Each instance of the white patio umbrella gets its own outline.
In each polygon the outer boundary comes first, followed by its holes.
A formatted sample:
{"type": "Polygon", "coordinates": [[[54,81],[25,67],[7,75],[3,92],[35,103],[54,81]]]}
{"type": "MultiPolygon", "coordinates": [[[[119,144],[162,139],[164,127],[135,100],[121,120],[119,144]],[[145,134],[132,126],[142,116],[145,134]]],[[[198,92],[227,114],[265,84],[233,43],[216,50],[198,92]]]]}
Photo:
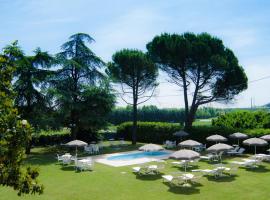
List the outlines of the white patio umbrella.
{"type": "Polygon", "coordinates": [[[196,141],[192,140],[186,140],[184,141],[179,143],[178,146],[185,148],[187,147],[188,148],[197,147],[202,145],[202,144],[196,141]]]}
{"type": "Polygon", "coordinates": [[[65,146],[71,147],[75,147],[76,149],[76,158],[77,156],[77,148],[80,147],[86,146],[89,145],[85,142],[80,140],[74,140],[72,141],[71,141],[65,144],[65,146]]]}
{"type": "Polygon", "coordinates": [[[218,143],[219,142],[223,142],[227,141],[227,138],[224,137],[220,135],[215,134],[217,135],[212,135],[206,138],[207,141],[210,141],[218,143]]]}
{"type": "Polygon", "coordinates": [[[164,150],[164,148],[162,146],[150,143],[151,144],[148,144],[144,145],[139,148],[140,151],[144,151],[148,152],[157,151],[164,150]]]}
{"type": "Polygon", "coordinates": [[[254,146],[255,150],[255,156],[256,154],[256,147],[259,146],[266,146],[268,143],[264,140],[260,138],[250,138],[243,141],[244,146],[245,145],[254,146]]]}
{"type": "Polygon", "coordinates": [[[266,135],[265,135],[261,137],[260,138],[266,141],[270,142],[270,134],[266,135]]]}
{"type": "Polygon", "coordinates": [[[218,143],[218,144],[213,145],[206,149],[208,152],[216,152],[227,151],[232,149],[234,148],[230,145],[222,143],[218,143]]]}
{"type": "Polygon", "coordinates": [[[231,138],[239,140],[238,141],[238,147],[239,145],[239,141],[240,139],[244,139],[248,138],[248,135],[247,135],[243,133],[238,132],[234,133],[228,136],[231,138]]]}
{"type": "MultiPolygon", "coordinates": [[[[171,158],[177,159],[180,160],[190,160],[188,161],[193,160],[199,158],[200,158],[200,154],[197,152],[190,150],[183,149],[178,151],[177,151],[171,154],[170,157],[171,158]]],[[[186,170],[186,164],[185,166],[185,172],[186,170]]]]}
{"type": "MultiPolygon", "coordinates": [[[[214,152],[215,153],[227,151],[233,149],[233,147],[227,144],[222,143],[218,143],[218,144],[213,145],[206,149],[206,151],[210,152],[214,152]]],[[[221,158],[221,154],[220,157],[220,162],[222,162],[221,158]]]]}

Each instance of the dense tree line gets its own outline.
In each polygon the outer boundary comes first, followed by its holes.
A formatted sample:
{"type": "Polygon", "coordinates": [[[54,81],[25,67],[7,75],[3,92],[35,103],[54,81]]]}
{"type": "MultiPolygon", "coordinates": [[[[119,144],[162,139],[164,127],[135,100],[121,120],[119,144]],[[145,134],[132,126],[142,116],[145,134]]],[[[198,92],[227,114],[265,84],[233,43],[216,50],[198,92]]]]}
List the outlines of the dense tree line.
{"type": "MultiPolygon", "coordinates": [[[[159,122],[168,122],[181,123],[183,124],[185,120],[185,116],[184,109],[170,108],[159,108],[155,106],[151,105],[153,106],[144,106],[140,108],[138,108],[138,121],[159,122]]],[[[127,121],[132,121],[132,107],[128,106],[126,107],[120,107],[113,109],[113,111],[109,114],[108,121],[109,122],[116,125],[127,121]]],[[[226,110],[216,108],[206,107],[202,107],[204,108],[199,108],[197,112],[196,113],[196,118],[199,119],[203,119],[216,117],[225,112],[226,110]]]]}

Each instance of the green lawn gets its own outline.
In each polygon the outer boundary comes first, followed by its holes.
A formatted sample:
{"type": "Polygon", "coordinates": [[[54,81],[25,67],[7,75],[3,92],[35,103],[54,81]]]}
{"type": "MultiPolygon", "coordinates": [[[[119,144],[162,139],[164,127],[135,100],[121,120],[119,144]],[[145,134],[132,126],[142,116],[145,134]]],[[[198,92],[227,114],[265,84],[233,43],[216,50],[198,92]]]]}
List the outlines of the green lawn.
{"type": "Polygon", "coordinates": [[[211,118],[207,119],[197,119],[193,122],[193,126],[211,126],[212,124],[212,119],[214,118],[211,118]]]}
{"type": "MultiPolygon", "coordinates": [[[[0,200],[23,200],[27,199],[50,200],[86,200],[93,199],[97,200],[102,199],[121,200],[142,199],[159,199],[163,200],[180,199],[221,200],[226,199],[251,200],[255,199],[262,200],[266,200],[270,199],[269,184],[270,186],[270,164],[264,162],[262,167],[254,170],[238,169],[237,176],[218,179],[204,177],[200,179],[199,184],[192,188],[187,188],[171,187],[163,182],[160,176],[148,176],[138,177],[131,172],[131,166],[116,168],[96,163],[94,172],[84,172],[76,173],[73,167],[63,167],[57,163],[53,152],[57,151],[53,148],[35,148],[27,160],[27,164],[36,165],[40,168],[40,180],[45,186],[44,194],[40,196],[27,195],[19,198],[12,189],[0,187],[0,200]]],[[[162,172],[165,174],[178,171],[181,169],[172,166],[171,164],[166,164],[166,168],[162,172]]],[[[211,168],[211,165],[205,162],[199,162],[199,168],[211,168]]],[[[126,147],[123,151],[133,149],[133,147],[126,147]]],[[[110,149],[106,149],[105,152],[110,152],[110,149]]],[[[225,159],[225,163],[229,160],[225,159]]],[[[240,158],[235,159],[240,161],[240,158]]]]}

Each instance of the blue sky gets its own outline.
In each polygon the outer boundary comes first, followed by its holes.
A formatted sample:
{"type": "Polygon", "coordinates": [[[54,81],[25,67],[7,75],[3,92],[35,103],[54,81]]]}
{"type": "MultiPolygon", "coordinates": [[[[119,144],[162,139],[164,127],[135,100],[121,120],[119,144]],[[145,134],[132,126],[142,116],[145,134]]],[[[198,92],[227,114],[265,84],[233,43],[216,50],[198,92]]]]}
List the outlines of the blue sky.
{"type": "MultiPolygon", "coordinates": [[[[233,50],[247,74],[250,81],[259,79],[270,75],[270,0],[234,0],[214,1],[200,0],[194,1],[166,0],[116,0],[112,1],[70,0],[0,0],[0,17],[1,21],[0,38],[0,48],[17,39],[27,55],[31,53],[37,46],[53,54],[59,51],[62,44],[74,33],[84,32],[89,34],[97,41],[90,46],[96,54],[106,61],[110,61],[112,54],[117,50],[124,48],[137,48],[145,51],[145,44],[151,40],[154,36],[164,32],[181,33],[188,31],[198,33],[207,32],[222,39],[225,45],[233,50]]],[[[220,104],[209,104],[209,106],[230,107],[243,107],[250,106],[250,98],[254,98],[256,106],[270,102],[270,95],[268,87],[270,86],[270,78],[256,82],[250,83],[248,89],[237,97],[234,102],[226,105],[220,104]]],[[[160,107],[183,107],[183,97],[178,87],[165,82],[166,76],[162,74],[160,79],[161,83],[156,92],[156,96],[146,104],[154,104],[160,107]]],[[[118,105],[125,105],[120,99],[118,105]]]]}

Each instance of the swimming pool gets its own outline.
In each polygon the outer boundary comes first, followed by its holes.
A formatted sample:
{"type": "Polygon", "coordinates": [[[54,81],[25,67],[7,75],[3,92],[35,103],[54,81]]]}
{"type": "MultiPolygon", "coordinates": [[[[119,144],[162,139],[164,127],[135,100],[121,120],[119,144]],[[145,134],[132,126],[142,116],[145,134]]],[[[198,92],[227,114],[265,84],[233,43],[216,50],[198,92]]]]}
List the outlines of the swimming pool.
{"type": "Polygon", "coordinates": [[[107,160],[113,160],[111,161],[115,160],[113,161],[120,160],[130,160],[142,158],[148,158],[155,157],[153,158],[157,157],[169,155],[171,153],[164,151],[156,151],[152,152],[140,152],[132,153],[128,153],[107,157],[107,160]]]}

